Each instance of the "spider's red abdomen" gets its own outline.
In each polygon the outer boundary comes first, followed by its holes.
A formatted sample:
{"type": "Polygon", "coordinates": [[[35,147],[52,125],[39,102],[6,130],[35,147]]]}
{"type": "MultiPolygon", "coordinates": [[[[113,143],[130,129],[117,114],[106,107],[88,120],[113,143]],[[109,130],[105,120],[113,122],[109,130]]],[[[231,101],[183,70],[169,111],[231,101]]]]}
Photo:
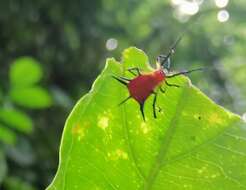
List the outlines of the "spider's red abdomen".
{"type": "Polygon", "coordinates": [[[133,98],[140,103],[144,103],[144,102],[151,94],[158,85],[165,80],[165,75],[163,71],[161,70],[157,70],[151,73],[145,74],[143,74],[138,76],[130,81],[127,86],[131,97],[133,98]]]}

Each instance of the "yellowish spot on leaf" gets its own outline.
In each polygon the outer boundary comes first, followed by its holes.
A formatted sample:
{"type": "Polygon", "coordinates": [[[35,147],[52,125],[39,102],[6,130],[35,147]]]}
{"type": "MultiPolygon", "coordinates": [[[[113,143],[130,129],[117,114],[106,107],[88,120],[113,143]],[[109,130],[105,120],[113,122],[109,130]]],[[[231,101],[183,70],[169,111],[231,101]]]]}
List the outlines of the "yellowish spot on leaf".
{"type": "Polygon", "coordinates": [[[218,175],[215,174],[211,175],[211,178],[216,178],[217,176],[218,175]]]}
{"type": "Polygon", "coordinates": [[[199,114],[194,114],[193,116],[195,119],[199,119],[200,121],[201,117],[199,114]]]}
{"type": "Polygon", "coordinates": [[[145,134],[149,133],[150,129],[146,123],[144,122],[142,122],[140,126],[141,131],[144,135],[145,134]]]}
{"type": "Polygon", "coordinates": [[[128,159],[128,154],[124,151],[121,149],[116,149],[116,150],[110,153],[110,151],[107,155],[110,160],[116,160],[121,159],[125,160],[128,159]]]}
{"type": "Polygon", "coordinates": [[[182,114],[182,116],[188,116],[189,114],[187,112],[183,111],[182,114]]]}
{"type": "Polygon", "coordinates": [[[99,127],[104,130],[109,126],[109,118],[104,116],[103,116],[99,118],[98,123],[98,127],[99,127]]]}
{"type": "Polygon", "coordinates": [[[80,126],[80,124],[77,124],[76,126],[72,128],[72,134],[76,135],[77,136],[79,141],[82,139],[83,139],[83,138],[85,135],[85,128],[80,126]]]}
{"type": "Polygon", "coordinates": [[[211,125],[212,124],[222,124],[223,122],[222,118],[216,113],[212,113],[209,117],[208,119],[211,125]]]}
{"type": "Polygon", "coordinates": [[[198,173],[200,174],[205,173],[203,172],[207,169],[204,165],[202,168],[198,169],[198,173]]]}
{"type": "Polygon", "coordinates": [[[117,156],[120,158],[124,159],[128,159],[128,154],[122,150],[121,149],[117,149],[116,152],[117,156]]]}

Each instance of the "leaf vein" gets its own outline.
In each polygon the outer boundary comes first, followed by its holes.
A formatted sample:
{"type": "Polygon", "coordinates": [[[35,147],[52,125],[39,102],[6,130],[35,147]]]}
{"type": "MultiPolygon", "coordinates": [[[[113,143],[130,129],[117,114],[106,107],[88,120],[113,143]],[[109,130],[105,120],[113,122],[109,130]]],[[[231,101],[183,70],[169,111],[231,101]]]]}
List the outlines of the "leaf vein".
{"type": "Polygon", "coordinates": [[[162,144],[161,144],[159,152],[156,158],[156,160],[154,164],[153,164],[146,181],[143,187],[144,190],[148,190],[151,189],[152,185],[153,185],[154,181],[158,174],[160,169],[161,168],[170,144],[174,133],[177,126],[178,119],[177,117],[179,116],[183,109],[184,105],[186,101],[185,100],[188,96],[187,94],[185,97],[186,89],[188,87],[184,87],[178,101],[174,115],[172,118],[168,128],[166,132],[163,137],[162,144]]]}

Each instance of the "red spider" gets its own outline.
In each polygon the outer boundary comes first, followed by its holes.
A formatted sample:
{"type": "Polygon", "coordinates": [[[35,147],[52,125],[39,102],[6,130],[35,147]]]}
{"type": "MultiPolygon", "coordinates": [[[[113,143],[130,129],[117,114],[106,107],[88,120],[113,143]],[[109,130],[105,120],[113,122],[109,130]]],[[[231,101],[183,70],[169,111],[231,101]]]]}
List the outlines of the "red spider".
{"type": "Polygon", "coordinates": [[[157,67],[154,71],[147,73],[141,73],[139,68],[135,67],[136,68],[129,68],[128,71],[136,77],[132,79],[130,79],[123,77],[119,77],[113,76],[116,80],[127,87],[129,92],[129,97],[128,97],[119,104],[120,105],[124,103],[131,98],[135,99],[139,104],[140,106],[140,110],[144,121],[145,121],[144,108],[144,104],[147,98],[152,94],[154,95],[153,104],[152,103],[153,109],[153,114],[155,119],[156,117],[156,101],[158,92],[157,89],[161,89],[159,90],[164,93],[165,92],[161,87],[164,81],[166,85],[172,87],[181,87],[178,85],[174,84],[170,84],[167,80],[168,78],[172,78],[180,75],[190,73],[194,71],[202,70],[202,68],[195,69],[186,71],[182,71],[177,73],[171,74],[169,74],[170,62],[170,57],[175,51],[175,49],[179,41],[180,41],[181,37],[179,37],[176,41],[171,47],[167,55],[161,55],[157,57],[157,67]],[[136,73],[132,71],[136,71],[138,73],[136,73]]]}

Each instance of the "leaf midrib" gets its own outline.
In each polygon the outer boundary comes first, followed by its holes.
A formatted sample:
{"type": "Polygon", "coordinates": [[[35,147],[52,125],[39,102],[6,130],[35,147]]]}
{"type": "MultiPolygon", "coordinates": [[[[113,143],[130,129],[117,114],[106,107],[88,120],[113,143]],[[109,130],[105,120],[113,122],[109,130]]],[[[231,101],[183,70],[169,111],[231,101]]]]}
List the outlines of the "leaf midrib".
{"type": "Polygon", "coordinates": [[[179,160],[195,152],[202,147],[214,141],[220,136],[224,134],[231,124],[235,122],[236,121],[231,121],[225,129],[215,136],[209,139],[196,147],[195,147],[189,151],[178,155],[173,159],[171,159],[165,160],[166,154],[167,152],[173,136],[177,127],[176,127],[175,123],[177,123],[177,118],[183,110],[184,109],[187,97],[190,97],[185,93],[188,92],[188,87],[184,87],[182,94],[178,97],[180,97],[177,104],[175,113],[169,125],[168,129],[165,134],[163,138],[162,144],[160,147],[160,149],[155,161],[151,168],[148,176],[147,177],[146,182],[142,188],[142,189],[146,190],[150,190],[154,182],[154,181],[158,174],[161,168],[165,165],[170,164],[179,160]],[[165,164],[162,162],[166,160],[165,164]]]}
{"type": "Polygon", "coordinates": [[[150,190],[161,168],[165,159],[166,155],[167,152],[173,136],[177,127],[176,128],[177,125],[176,124],[178,120],[178,116],[179,116],[183,109],[185,104],[188,101],[185,101],[188,96],[187,94],[185,97],[185,94],[187,90],[188,87],[185,86],[183,89],[182,93],[179,97],[178,103],[177,104],[175,113],[171,120],[171,121],[165,134],[163,137],[162,143],[160,147],[159,153],[158,153],[155,161],[152,166],[145,182],[142,188],[144,190],[150,190]]]}
{"type": "Polygon", "coordinates": [[[125,105],[123,105],[123,114],[124,112],[123,117],[123,130],[124,136],[128,149],[128,151],[133,162],[136,168],[137,173],[140,178],[145,181],[146,179],[146,178],[143,172],[138,164],[136,159],[136,155],[134,153],[133,148],[131,144],[129,134],[129,130],[126,119],[126,112],[125,105]]]}

